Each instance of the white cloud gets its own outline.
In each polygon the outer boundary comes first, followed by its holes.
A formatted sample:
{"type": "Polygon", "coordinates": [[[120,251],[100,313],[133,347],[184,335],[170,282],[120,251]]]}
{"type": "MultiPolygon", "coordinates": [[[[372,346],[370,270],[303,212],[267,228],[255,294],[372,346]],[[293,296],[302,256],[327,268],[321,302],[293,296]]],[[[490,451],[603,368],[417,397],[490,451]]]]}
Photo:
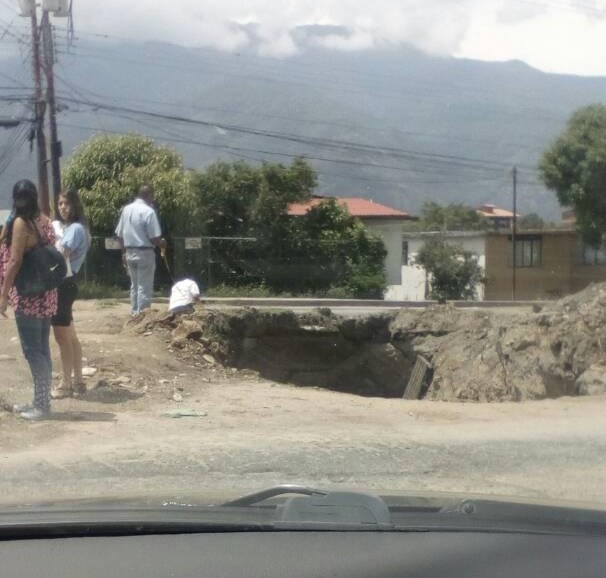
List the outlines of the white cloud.
{"type": "MultiPolygon", "coordinates": [[[[287,58],[299,49],[294,32],[297,27],[305,25],[330,25],[344,27],[347,33],[328,34],[315,39],[315,43],[336,50],[364,50],[379,46],[408,43],[433,54],[455,55],[488,60],[520,59],[544,70],[585,74],[606,74],[606,60],[602,56],[606,49],[606,0],[579,3],[571,0],[409,0],[258,0],[142,0],[138,2],[74,0],[76,30],[92,32],[137,40],[159,40],[191,46],[203,46],[234,52],[253,44],[262,55],[287,58]]],[[[7,21],[13,16],[4,5],[17,1],[0,2],[0,19],[7,21]]]]}
{"type": "Polygon", "coordinates": [[[324,37],[317,38],[314,42],[317,45],[332,49],[346,51],[354,51],[370,49],[376,45],[376,40],[373,34],[369,31],[358,30],[352,33],[345,35],[330,34],[324,37]]]}
{"type": "Polygon", "coordinates": [[[487,60],[505,60],[518,59],[547,72],[565,72],[584,75],[606,75],[606,60],[603,55],[606,48],[606,19],[597,18],[595,12],[589,14],[578,11],[552,9],[527,19],[510,22],[499,18],[496,13],[486,11],[477,13],[470,25],[464,40],[455,55],[472,58],[481,58],[487,60]]]}

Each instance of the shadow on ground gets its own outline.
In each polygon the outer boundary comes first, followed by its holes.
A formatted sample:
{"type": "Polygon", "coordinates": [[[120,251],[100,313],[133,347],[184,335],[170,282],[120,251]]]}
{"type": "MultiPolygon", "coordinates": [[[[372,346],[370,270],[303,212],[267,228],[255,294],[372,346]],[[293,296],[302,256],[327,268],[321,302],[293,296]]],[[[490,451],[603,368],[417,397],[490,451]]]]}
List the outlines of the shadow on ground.
{"type": "Polygon", "coordinates": [[[89,390],[80,397],[83,401],[107,404],[115,404],[138,399],[144,396],[146,392],[137,392],[123,387],[111,385],[104,381],[102,381],[93,389],[89,390]]]}
{"type": "Polygon", "coordinates": [[[53,411],[48,421],[62,421],[85,422],[112,422],[117,420],[115,413],[105,412],[83,411],[71,411],[59,412],[53,411]]]}

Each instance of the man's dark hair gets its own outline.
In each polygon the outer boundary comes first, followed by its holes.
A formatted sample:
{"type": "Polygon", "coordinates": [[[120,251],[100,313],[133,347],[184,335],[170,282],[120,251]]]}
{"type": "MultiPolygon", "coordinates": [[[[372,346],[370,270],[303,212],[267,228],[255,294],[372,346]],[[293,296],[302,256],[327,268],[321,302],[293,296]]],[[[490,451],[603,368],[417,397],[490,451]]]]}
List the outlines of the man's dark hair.
{"type": "Polygon", "coordinates": [[[144,184],[138,189],[137,197],[142,199],[146,201],[153,201],[154,197],[154,190],[152,186],[148,184],[144,184]]]}

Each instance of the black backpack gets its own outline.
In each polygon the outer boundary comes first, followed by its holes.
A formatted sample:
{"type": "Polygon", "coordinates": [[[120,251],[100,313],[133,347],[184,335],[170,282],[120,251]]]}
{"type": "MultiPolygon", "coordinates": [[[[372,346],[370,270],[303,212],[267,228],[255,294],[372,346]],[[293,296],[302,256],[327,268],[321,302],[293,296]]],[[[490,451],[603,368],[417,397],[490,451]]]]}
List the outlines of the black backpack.
{"type": "Polygon", "coordinates": [[[64,256],[52,245],[44,242],[35,223],[32,223],[38,239],[38,244],[31,249],[24,253],[21,266],[15,280],[15,286],[18,294],[24,297],[37,296],[56,288],[62,283],[67,273],[67,268],[64,256]]]}

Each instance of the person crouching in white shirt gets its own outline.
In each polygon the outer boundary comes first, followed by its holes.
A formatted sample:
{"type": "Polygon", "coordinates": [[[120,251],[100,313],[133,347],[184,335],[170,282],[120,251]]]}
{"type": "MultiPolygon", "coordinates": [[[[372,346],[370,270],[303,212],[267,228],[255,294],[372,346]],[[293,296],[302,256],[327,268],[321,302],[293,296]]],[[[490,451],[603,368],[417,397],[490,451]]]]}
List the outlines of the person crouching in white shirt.
{"type": "Polygon", "coordinates": [[[185,278],[178,281],[172,286],[169,304],[169,312],[176,314],[185,313],[192,313],[194,310],[194,304],[200,300],[201,294],[198,284],[193,280],[185,278]]]}

